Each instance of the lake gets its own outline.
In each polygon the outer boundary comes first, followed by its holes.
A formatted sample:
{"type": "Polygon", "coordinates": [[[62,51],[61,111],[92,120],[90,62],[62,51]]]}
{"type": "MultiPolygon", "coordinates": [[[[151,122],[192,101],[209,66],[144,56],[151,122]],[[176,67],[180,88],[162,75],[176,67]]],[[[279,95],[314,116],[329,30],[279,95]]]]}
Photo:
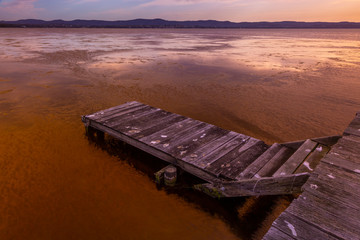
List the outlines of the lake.
{"type": "Polygon", "coordinates": [[[157,187],[151,174],[161,164],[156,159],[113,141],[113,146],[105,147],[88,140],[80,116],[134,100],[255,137],[269,143],[291,141],[342,133],[360,107],[360,29],[270,29],[38,29],[0,29],[0,223],[0,239],[260,239],[276,217],[292,199],[287,197],[246,198],[228,201],[213,200],[194,192],[188,187],[171,190],[157,187]]]}

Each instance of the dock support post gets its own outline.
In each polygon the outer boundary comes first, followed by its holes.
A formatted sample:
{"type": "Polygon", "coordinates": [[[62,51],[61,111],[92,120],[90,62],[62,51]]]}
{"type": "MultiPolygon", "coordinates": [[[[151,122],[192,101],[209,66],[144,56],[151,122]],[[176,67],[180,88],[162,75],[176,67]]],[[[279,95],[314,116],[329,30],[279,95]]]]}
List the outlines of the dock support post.
{"type": "Polygon", "coordinates": [[[177,168],[172,165],[168,165],[160,170],[154,174],[155,176],[155,181],[157,184],[161,184],[163,179],[164,179],[164,184],[168,186],[174,186],[176,182],[177,178],[177,168]]]}
{"type": "Polygon", "coordinates": [[[166,186],[175,186],[177,179],[177,171],[176,167],[172,165],[165,169],[164,176],[164,182],[166,186]]]}

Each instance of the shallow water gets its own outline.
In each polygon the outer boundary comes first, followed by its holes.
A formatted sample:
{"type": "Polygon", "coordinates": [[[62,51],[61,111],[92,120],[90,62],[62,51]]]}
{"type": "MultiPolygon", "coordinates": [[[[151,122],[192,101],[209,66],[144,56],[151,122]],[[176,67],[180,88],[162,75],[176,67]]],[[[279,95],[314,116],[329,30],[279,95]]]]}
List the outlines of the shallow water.
{"type": "Polygon", "coordinates": [[[166,239],[170,238],[203,239],[234,239],[259,238],[287,203],[287,199],[270,198],[261,201],[251,198],[239,201],[234,210],[223,210],[233,203],[217,203],[191,192],[175,193],[156,188],[152,179],[141,166],[154,159],[124,148],[115,155],[86,138],[80,116],[133,100],[139,101],[249,135],[271,143],[340,134],[360,108],[360,30],[230,30],[86,29],[0,29],[0,169],[0,239],[166,239]],[[250,222],[254,227],[246,226],[250,222]]]}

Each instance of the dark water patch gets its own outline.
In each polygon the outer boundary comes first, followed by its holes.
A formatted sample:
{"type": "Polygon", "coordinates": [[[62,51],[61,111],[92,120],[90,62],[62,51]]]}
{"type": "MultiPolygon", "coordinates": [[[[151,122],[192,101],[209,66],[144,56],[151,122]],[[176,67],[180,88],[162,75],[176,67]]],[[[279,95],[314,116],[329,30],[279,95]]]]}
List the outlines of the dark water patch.
{"type": "Polygon", "coordinates": [[[228,198],[216,199],[193,189],[194,184],[206,183],[204,181],[178,168],[178,174],[176,186],[170,187],[155,183],[154,173],[168,165],[168,163],[132,146],[105,134],[105,136],[96,131],[86,135],[90,144],[102,149],[112,156],[116,156],[118,160],[126,163],[148,177],[149,181],[153,182],[153,188],[159,191],[165,191],[168,195],[173,195],[186,201],[197,208],[211,215],[220,217],[229,227],[233,233],[237,235],[240,239],[259,239],[265,233],[263,229],[265,218],[270,224],[280,213],[280,211],[274,211],[281,200],[286,207],[292,200],[292,196],[273,196],[251,197],[228,198]]]}

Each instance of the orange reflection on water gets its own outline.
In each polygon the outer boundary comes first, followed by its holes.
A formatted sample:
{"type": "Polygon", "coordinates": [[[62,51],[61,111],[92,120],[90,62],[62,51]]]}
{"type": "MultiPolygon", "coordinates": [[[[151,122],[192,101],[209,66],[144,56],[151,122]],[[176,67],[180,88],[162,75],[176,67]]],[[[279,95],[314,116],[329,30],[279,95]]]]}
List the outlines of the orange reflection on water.
{"type": "MultiPolygon", "coordinates": [[[[357,30],[178,30],[68,29],[0,29],[0,130],[2,134],[0,141],[0,239],[62,239],[66,238],[145,239],[181,239],[213,239],[260,238],[276,215],[284,208],[283,200],[241,200],[235,211],[204,210],[206,198],[192,201],[180,194],[173,194],[157,189],[151,178],[131,165],[138,161],[146,165],[151,159],[145,156],[140,159],[130,153],[115,157],[86,138],[79,116],[134,100],[139,101],[262,139],[269,143],[295,140],[341,133],[360,106],[359,56],[360,36],[357,30]]],[[[210,203],[214,206],[226,208],[227,204],[210,203]]]]}

